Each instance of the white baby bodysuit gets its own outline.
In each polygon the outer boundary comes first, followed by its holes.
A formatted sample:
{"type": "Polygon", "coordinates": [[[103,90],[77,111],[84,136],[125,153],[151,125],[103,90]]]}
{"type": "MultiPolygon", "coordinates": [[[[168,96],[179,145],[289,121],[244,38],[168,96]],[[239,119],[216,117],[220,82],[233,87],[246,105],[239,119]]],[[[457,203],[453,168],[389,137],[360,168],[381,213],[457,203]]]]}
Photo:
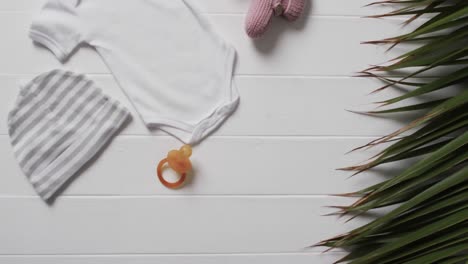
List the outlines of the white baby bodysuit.
{"type": "Polygon", "coordinates": [[[198,142],[222,123],[235,109],[240,99],[232,79],[235,50],[215,33],[208,22],[204,19],[189,0],[48,0],[40,13],[33,21],[30,31],[30,37],[52,51],[61,61],[65,61],[70,54],[82,43],[86,43],[94,47],[101,56],[132,103],[148,127],[161,129],[175,136],[189,145],[198,142]]]}

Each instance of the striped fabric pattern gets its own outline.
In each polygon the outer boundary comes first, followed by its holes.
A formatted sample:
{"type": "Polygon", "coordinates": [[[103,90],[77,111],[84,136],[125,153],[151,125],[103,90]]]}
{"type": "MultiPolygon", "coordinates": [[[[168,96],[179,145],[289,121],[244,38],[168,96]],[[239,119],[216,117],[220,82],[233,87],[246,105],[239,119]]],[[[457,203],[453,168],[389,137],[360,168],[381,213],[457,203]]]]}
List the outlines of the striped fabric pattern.
{"type": "Polygon", "coordinates": [[[61,70],[54,70],[38,76],[21,88],[15,104],[8,117],[8,123],[9,133],[14,153],[21,168],[39,195],[46,201],[51,199],[64,184],[79,172],[81,168],[98,154],[124,125],[130,116],[129,111],[118,103],[102,93],[101,89],[83,75],[61,70]]]}

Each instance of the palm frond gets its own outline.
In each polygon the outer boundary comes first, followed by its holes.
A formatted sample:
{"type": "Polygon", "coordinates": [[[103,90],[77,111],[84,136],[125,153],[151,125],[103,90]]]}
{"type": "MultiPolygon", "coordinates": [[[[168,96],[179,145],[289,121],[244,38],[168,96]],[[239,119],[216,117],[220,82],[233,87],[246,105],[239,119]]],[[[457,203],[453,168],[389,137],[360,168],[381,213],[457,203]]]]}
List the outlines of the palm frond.
{"type": "Polygon", "coordinates": [[[468,260],[468,88],[468,0],[387,0],[368,4],[373,5],[385,4],[397,6],[396,10],[386,14],[370,16],[376,18],[399,16],[408,17],[407,24],[423,18],[425,22],[411,32],[398,36],[375,41],[367,41],[366,44],[381,44],[394,46],[417,41],[420,46],[395,58],[389,65],[374,66],[361,72],[359,77],[375,78],[385,84],[375,91],[404,86],[407,93],[378,103],[388,106],[414,98],[421,98],[436,91],[440,92],[447,91],[443,97],[404,106],[366,112],[363,114],[374,115],[420,113],[419,117],[400,129],[356,149],[371,147],[384,143],[392,144],[363,164],[347,167],[342,169],[359,173],[389,163],[412,159],[410,164],[403,168],[402,172],[382,182],[358,191],[341,195],[347,197],[359,197],[356,202],[348,206],[335,206],[341,215],[351,214],[355,217],[373,210],[390,206],[396,206],[393,210],[369,223],[344,234],[320,242],[318,246],[347,249],[350,253],[336,263],[365,264],[391,264],[395,263],[420,264],[456,264],[468,260]],[[437,74],[442,68],[445,74],[422,82],[413,80],[430,70],[437,74]],[[403,69],[411,71],[401,78],[384,77],[403,69]]]}

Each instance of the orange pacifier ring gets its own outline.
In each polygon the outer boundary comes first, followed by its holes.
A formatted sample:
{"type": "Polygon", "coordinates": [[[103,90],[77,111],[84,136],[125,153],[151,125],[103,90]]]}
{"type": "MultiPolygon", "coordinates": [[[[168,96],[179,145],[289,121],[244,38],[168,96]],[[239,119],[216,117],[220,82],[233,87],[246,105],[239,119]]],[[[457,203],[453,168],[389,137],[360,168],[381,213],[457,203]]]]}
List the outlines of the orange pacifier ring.
{"type": "Polygon", "coordinates": [[[163,167],[167,162],[167,158],[165,158],[159,162],[157,169],[157,174],[160,181],[164,186],[171,189],[175,189],[179,188],[184,184],[186,177],[186,173],[182,173],[179,180],[175,182],[169,182],[165,180],[162,174],[163,167]]]}
{"type": "Polygon", "coordinates": [[[191,145],[184,145],[178,150],[172,150],[168,153],[167,158],[162,159],[159,163],[157,167],[157,174],[160,182],[166,187],[172,189],[177,189],[183,186],[186,179],[187,174],[192,168],[191,162],[189,158],[192,154],[191,145]],[[180,175],[180,179],[175,182],[169,182],[162,176],[163,168],[166,163],[168,163],[169,167],[176,171],[180,175]]]}

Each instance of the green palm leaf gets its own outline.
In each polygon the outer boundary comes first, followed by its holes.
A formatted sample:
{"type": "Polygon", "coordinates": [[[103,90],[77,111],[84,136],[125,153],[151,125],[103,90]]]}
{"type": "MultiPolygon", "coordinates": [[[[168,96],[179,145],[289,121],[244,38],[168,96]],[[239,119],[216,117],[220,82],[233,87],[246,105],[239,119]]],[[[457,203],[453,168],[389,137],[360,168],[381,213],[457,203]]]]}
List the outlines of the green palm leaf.
{"type": "Polygon", "coordinates": [[[349,254],[339,261],[354,264],[460,264],[468,264],[468,86],[468,0],[384,0],[369,5],[390,4],[400,7],[396,11],[370,17],[409,16],[408,23],[430,15],[431,17],[411,32],[399,36],[376,41],[364,42],[370,44],[388,44],[392,46],[418,41],[422,45],[397,57],[390,65],[375,66],[362,72],[360,77],[376,78],[386,84],[375,91],[388,88],[404,86],[407,92],[399,96],[381,102],[385,107],[410,98],[418,98],[434,92],[453,90],[453,86],[458,86],[458,94],[448,93],[444,96],[421,103],[367,112],[368,115],[420,113],[421,116],[400,129],[358,148],[372,147],[384,143],[392,143],[366,163],[341,169],[358,173],[388,163],[411,159],[415,159],[403,168],[402,172],[382,182],[356,192],[340,195],[349,197],[358,196],[359,200],[348,206],[337,206],[341,215],[351,214],[355,216],[380,208],[392,205],[397,207],[367,224],[346,233],[323,241],[317,245],[348,250],[349,254]],[[418,77],[429,70],[437,72],[440,68],[445,73],[436,78],[427,79],[423,82],[412,81],[412,77],[418,77]],[[382,72],[389,73],[406,68],[410,72],[401,79],[385,77],[382,72]]]}

